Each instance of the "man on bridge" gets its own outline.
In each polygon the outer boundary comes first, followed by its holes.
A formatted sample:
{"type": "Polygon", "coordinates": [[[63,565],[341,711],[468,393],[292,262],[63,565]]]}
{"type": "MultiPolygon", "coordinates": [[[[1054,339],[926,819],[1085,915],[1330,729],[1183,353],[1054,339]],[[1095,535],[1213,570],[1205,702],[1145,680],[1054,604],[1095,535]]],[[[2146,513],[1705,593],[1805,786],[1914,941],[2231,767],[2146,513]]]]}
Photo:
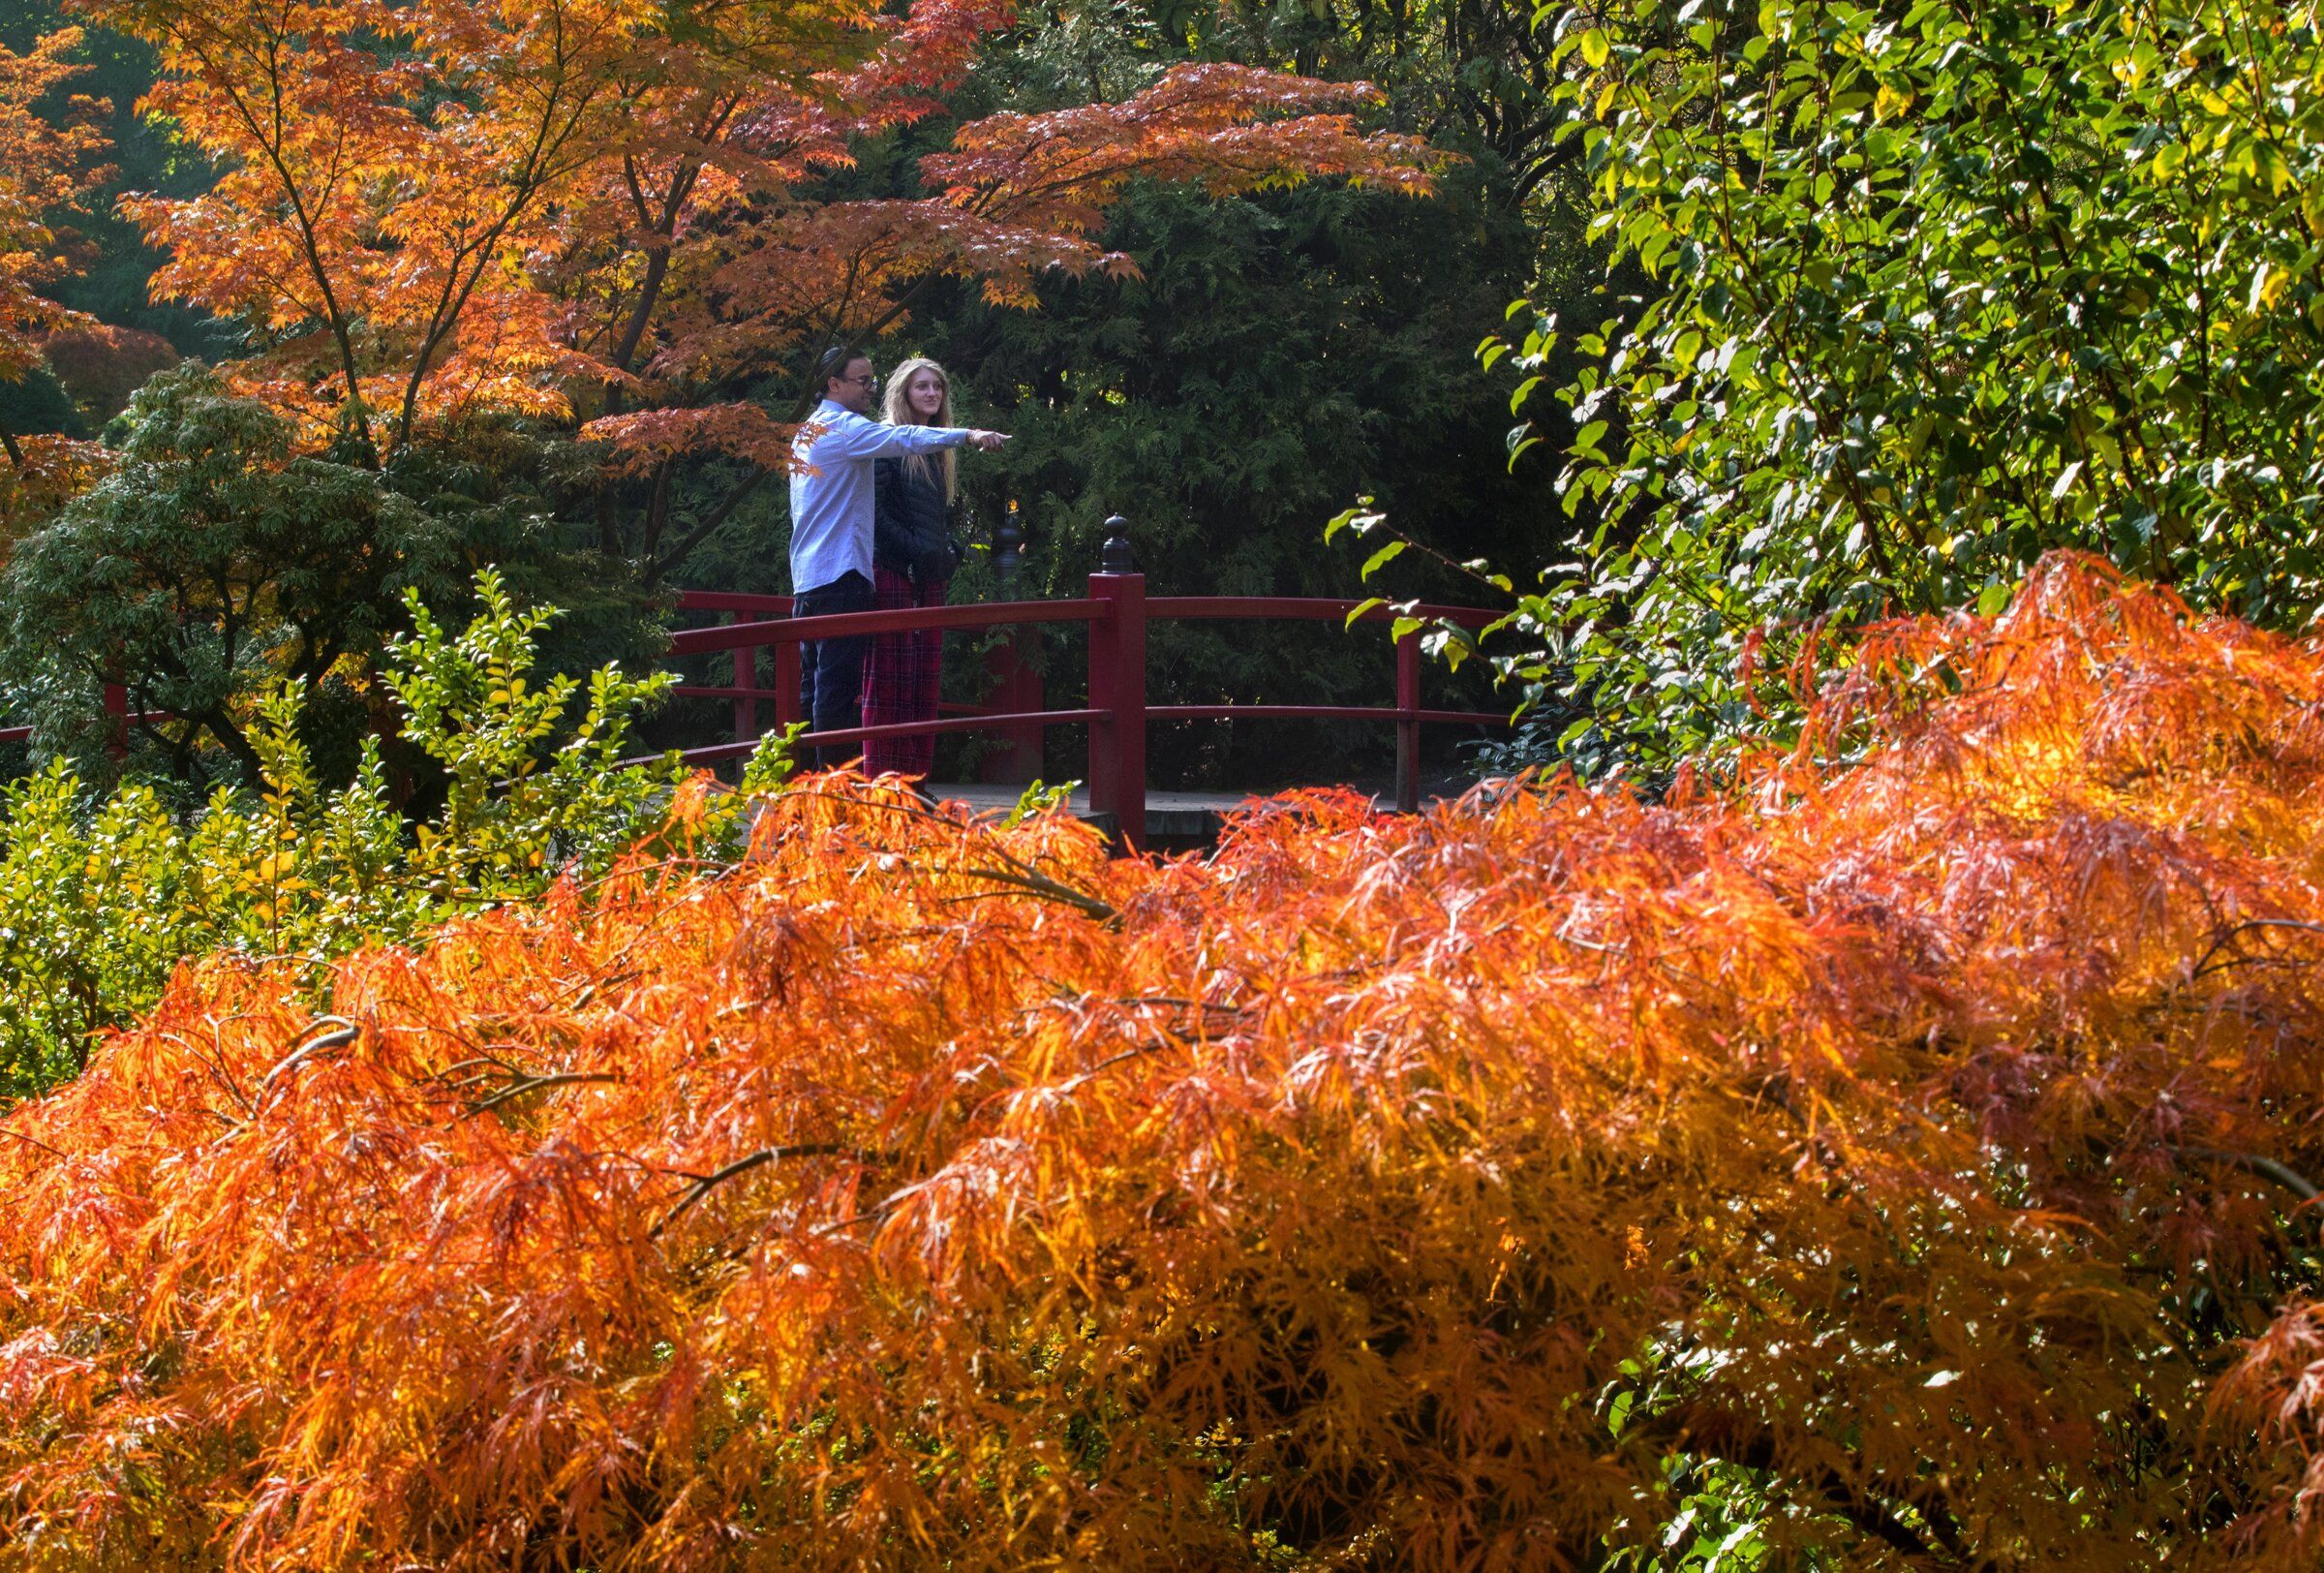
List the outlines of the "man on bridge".
{"type": "MultiPolygon", "coordinates": [[[[1008,441],[1005,434],[982,429],[883,424],[869,417],[879,383],[869,357],[852,346],[840,344],[819,355],[814,373],[825,390],[816,410],[794,439],[790,498],[793,526],[789,555],[795,618],[870,610],[873,601],[873,463],[879,457],[919,453],[966,445],[989,450],[1008,441]]],[[[862,669],[868,633],[803,642],[801,649],[802,713],[815,732],[855,728],[861,724],[862,669]]],[[[843,764],[862,751],[851,745],[817,747],[814,764],[826,768],[843,764]]]]}

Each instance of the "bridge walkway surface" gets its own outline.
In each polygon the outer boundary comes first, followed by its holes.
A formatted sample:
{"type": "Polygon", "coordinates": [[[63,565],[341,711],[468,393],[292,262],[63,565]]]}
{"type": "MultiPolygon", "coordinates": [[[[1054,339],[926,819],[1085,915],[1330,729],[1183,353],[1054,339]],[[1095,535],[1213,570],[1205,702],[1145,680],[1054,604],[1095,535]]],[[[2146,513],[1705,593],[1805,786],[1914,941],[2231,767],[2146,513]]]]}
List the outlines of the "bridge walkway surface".
{"type": "MultiPolygon", "coordinates": [[[[1393,787],[1376,783],[1321,783],[1306,788],[1284,787],[1273,791],[1179,791],[1149,789],[1147,794],[1146,826],[1148,849],[1166,852],[1207,848],[1214,845],[1227,815],[1261,805],[1283,792],[1300,789],[1349,789],[1370,799],[1376,810],[1389,813],[1397,809],[1393,787]]],[[[939,804],[963,806],[978,817],[1004,817],[1020,801],[1021,788],[1006,784],[926,782],[921,786],[925,795],[939,804]]],[[[1112,812],[1092,809],[1087,786],[1076,786],[1062,808],[1110,835],[1118,835],[1119,826],[1112,812]]],[[[1423,783],[1420,806],[1424,809],[1460,795],[1476,783],[1460,778],[1437,778],[1423,783]]]]}

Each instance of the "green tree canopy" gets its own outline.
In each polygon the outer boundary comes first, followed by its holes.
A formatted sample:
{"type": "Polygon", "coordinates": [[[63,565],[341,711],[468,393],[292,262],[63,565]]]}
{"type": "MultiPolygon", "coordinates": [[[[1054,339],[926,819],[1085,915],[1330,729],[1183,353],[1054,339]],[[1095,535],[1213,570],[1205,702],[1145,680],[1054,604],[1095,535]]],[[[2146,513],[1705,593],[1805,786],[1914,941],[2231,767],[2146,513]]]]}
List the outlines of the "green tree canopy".
{"type": "Polygon", "coordinates": [[[326,690],[342,718],[362,703],[346,683],[402,622],[404,590],[441,588],[455,564],[451,536],[437,519],[359,467],[293,454],[290,423],[256,401],[228,394],[213,372],[194,366],[156,377],[133,399],[117,462],[104,479],[17,545],[0,579],[7,675],[39,697],[36,739],[50,748],[85,747],[91,685],[123,684],[133,709],[156,712],[139,728],[181,775],[198,774],[204,750],[221,750],[247,773],[259,762],[246,734],[260,692],[288,678],[309,690],[326,690]]]}
{"type": "Polygon", "coordinates": [[[1995,602],[2041,549],[2077,545],[2267,626],[2311,627],[2324,598],[2317,540],[2324,404],[2324,47],[2316,6],[2265,0],[2036,5],[2017,1],[1626,0],[1613,6],[1545,6],[1591,186],[1593,237],[1652,282],[1605,319],[1540,310],[1510,347],[1520,369],[1557,385],[1564,354],[1582,362],[1539,432],[1568,454],[1553,486],[1579,524],[1575,557],[1523,603],[1537,653],[1508,666],[1540,695],[1564,686],[1591,710],[1566,741],[1583,759],[1668,759],[1731,731],[1760,693],[1749,681],[1807,639],[1876,611],[1995,602]]]}

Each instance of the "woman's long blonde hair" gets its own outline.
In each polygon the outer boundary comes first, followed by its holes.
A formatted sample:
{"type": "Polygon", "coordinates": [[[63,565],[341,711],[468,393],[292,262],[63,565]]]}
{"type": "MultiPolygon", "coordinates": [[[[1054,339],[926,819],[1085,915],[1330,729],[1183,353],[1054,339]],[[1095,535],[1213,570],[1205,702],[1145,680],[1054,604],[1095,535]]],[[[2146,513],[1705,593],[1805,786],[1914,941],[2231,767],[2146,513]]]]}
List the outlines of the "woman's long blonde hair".
{"type": "MultiPolygon", "coordinates": [[[[938,363],[927,357],[911,357],[900,364],[888,380],[883,400],[883,416],[890,424],[931,424],[944,426],[953,425],[949,377],[938,363]],[[909,408],[908,389],[914,378],[923,370],[934,373],[944,393],[937,416],[931,421],[924,421],[909,408]]],[[[947,506],[954,502],[957,485],[957,457],[955,449],[945,448],[940,453],[941,487],[947,506]]],[[[910,454],[902,459],[907,470],[925,482],[933,483],[938,479],[938,469],[931,454],[910,454]]]]}

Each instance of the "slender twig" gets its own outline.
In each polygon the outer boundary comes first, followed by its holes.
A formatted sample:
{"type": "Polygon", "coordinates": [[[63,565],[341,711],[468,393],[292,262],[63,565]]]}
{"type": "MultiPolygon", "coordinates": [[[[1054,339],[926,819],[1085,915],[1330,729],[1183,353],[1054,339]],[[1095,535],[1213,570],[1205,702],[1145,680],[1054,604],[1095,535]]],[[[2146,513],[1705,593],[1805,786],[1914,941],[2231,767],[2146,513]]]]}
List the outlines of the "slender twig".
{"type": "Polygon", "coordinates": [[[526,1074],[509,1062],[486,1052],[433,1071],[426,1079],[442,1081],[451,1078],[458,1072],[470,1071],[472,1075],[462,1078],[458,1085],[474,1080],[487,1071],[479,1071],[475,1067],[486,1067],[515,1076],[526,1074]]]}
{"type": "Polygon", "coordinates": [[[1064,1082],[1064,1089],[1070,1091],[1085,1085],[1111,1067],[1176,1047],[1184,1047],[1183,1039],[1156,1038],[1125,1049],[1093,1064],[1064,1082]]]}
{"type": "Polygon", "coordinates": [[[353,1023],[336,1015],[318,1018],[310,1027],[336,1022],[337,1029],[303,1042],[268,1072],[261,1082],[256,1101],[262,1103],[277,1081],[317,1054],[345,1047],[354,1042],[361,1030],[353,1023]]]}
{"type": "Polygon", "coordinates": [[[39,1148],[62,1159],[69,1159],[69,1155],[47,1143],[23,1132],[12,1128],[0,1127],[0,1133],[4,1133],[29,1145],[39,1148]]]}
{"type": "Polygon", "coordinates": [[[1010,867],[1006,871],[972,867],[954,871],[972,878],[986,878],[1054,899],[1108,923],[1118,920],[1118,910],[1098,897],[1051,879],[993,842],[983,828],[932,811],[915,803],[906,804],[810,787],[790,788],[795,793],[886,811],[957,830],[966,829],[985,836],[984,851],[1010,867]]]}
{"type": "MultiPolygon", "coordinates": [[[[247,1116],[254,1112],[252,1101],[226,1066],[223,1053],[215,1058],[205,1054],[189,1038],[172,1031],[164,1034],[167,1039],[176,1044],[205,1068],[214,1080],[227,1090],[247,1116]]],[[[220,1025],[214,1022],[212,1028],[215,1040],[220,1025]]]]}
{"type": "Polygon", "coordinates": [[[926,1187],[926,1182],[920,1182],[898,1189],[869,1208],[843,1218],[836,1219],[817,1226],[811,1233],[811,1238],[819,1239],[847,1230],[861,1224],[879,1222],[926,1187]]]}
{"type": "MultiPolygon", "coordinates": [[[[2204,975],[2218,953],[2244,932],[2264,929],[2284,929],[2324,935],[2324,924],[2290,918],[2255,918],[2240,922],[2226,929],[2219,935],[2188,972],[2189,981],[2204,975]]],[[[2220,964],[2221,971],[2228,966],[2245,964],[2252,958],[2237,958],[2220,964]]]]}
{"type": "MultiPolygon", "coordinates": [[[[1035,873],[1018,873],[999,869],[970,868],[957,871],[967,877],[985,879],[1068,906],[1103,922],[1116,922],[1120,914],[1110,903],[1035,873]]],[[[948,902],[963,902],[989,898],[998,891],[948,898],[948,902]]]]}
{"type": "Polygon", "coordinates": [[[863,1163],[893,1162],[894,1155],[840,1143],[824,1142],[780,1145],[759,1150],[696,1180],[678,1202],[649,1230],[649,1238],[658,1238],[668,1227],[723,1182],[769,1163],[795,1157],[849,1157],[863,1163]]]}
{"type": "Polygon", "coordinates": [[[489,1111],[507,1101],[533,1092],[560,1086],[589,1083],[615,1083],[622,1079],[616,1072],[562,1072],[533,1076],[515,1083],[470,1106],[465,1112],[466,1117],[489,1111]]]}

